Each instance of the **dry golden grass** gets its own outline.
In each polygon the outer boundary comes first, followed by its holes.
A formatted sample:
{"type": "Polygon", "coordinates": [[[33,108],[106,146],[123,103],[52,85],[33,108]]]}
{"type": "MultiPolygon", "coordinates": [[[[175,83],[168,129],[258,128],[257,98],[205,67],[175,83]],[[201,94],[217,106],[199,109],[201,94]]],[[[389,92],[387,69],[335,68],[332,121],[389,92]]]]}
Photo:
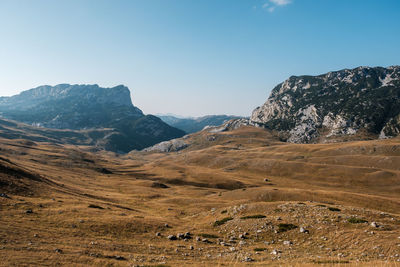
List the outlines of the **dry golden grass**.
{"type": "Polygon", "coordinates": [[[330,144],[297,145],[279,142],[269,131],[246,127],[235,131],[213,134],[204,132],[191,135],[188,140],[192,145],[183,151],[165,154],[136,152],[123,156],[105,152],[91,153],[84,148],[29,142],[22,140],[0,140],[0,193],[7,193],[11,198],[0,197],[0,257],[2,266],[56,265],[79,266],[95,265],[102,266],[155,266],[162,264],[169,266],[248,266],[282,265],[299,266],[315,265],[322,266],[400,266],[400,193],[400,140],[360,141],[330,144]],[[169,241],[166,236],[191,231],[193,239],[169,241]],[[295,224],[298,228],[283,232],[276,231],[282,223],[295,224]],[[353,217],[365,219],[370,223],[352,224],[347,220],[353,217]],[[196,241],[195,237],[209,235],[208,242],[196,241]],[[368,224],[375,221],[384,227],[374,229],[368,224]],[[215,221],[231,217],[221,225],[214,226],[215,221]],[[245,219],[241,217],[260,215],[267,217],[245,219]],[[243,241],[237,237],[245,232],[249,233],[243,241]],[[310,233],[300,233],[299,227],[305,227],[310,233]],[[153,182],[165,184],[169,188],[162,188],[153,182]],[[292,245],[283,245],[284,240],[293,241],[292,245]],[[254,262],[244,262],[245,257],[253,258],[254,262]],[[274,250],[282,251],[278,255],[270,254],[274,250]],[[238,238],[233,242],[228,241],[232,237],[238,238]],[[230,244],[223,247],[220,242],[230,244]]]}

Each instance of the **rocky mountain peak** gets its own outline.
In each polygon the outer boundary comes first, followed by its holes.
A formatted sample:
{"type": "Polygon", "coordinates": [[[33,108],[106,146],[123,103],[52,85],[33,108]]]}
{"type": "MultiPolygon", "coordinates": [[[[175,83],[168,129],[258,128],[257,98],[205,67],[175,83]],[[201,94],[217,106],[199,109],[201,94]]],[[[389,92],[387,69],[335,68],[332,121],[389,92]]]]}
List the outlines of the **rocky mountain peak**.
{"type": "MultiPolygon", "coordinates": [[[[96,146],[109,150],[126,153],[134,149],[141,149],[159,142],[183,136],[184,132],[168,125],[156,117],[149,115],[144,115],[142,111],[131,103],[130,89],[122,85],[110,88],[104,88],[97,85],[80,85],[60,84],[55,86],[44,85],[23,92],[14,96],[0,98],[0,113],[2,117],[35,126],[60,129],[71,129],[71,135],[78,135],[81,140],[83,135],[75,130],[87,130],[87,140],[95,140],[96,146]]],[[[89,143],[84,140],[80,143],[89,143]]],[[[69,140],[66,136],[63,140],[69,140]]]]}
{"type": "Polygon", "coordinates": [[[400,66],[392,66],[387,68],[379,67],[361,67],[331,72],[317,76],[293,76],[277,86],[272,91],[270,96],[264,104],[253,111],[251,118],[252,122],[261,126],[277,130],[281,133],[282,137],[290,142],[301,143],[332,140],[340,136],[354,136],[362,134],[369,137],[377,137],[384,138],[398,135],[400,131],[400,66]]]}
{"type": "Polygon", "coordinates": [[[2,97],[0,100],[0,111],[4,117],[34,125],[52,128],[80,129],[89,128],[108,127],[109,122],[127,117],[139,117],[144,116],[141,110],[132,105],[129,88],[122,85],[110,88],[104,88],[100,87],[96,84],[92,85],[80,85],[61,84],[54,86],[43,85],[23,92],[17,95],[10,97],[2,97]]]}
{"type": "Polygon", "coordinates": [[[4,97],[0,98],[0,105],[7,106],[11,109],[16,109],[23,110],[32,108],[41,103],[51,101],[55,101],[65,99],[75,99],[80,103],[85,102],[90,105],[99,104],[109,104],[119,106],[132,106],[130,91],[126,86],[122,85],[110,88],[104,88],[100,87],[96,84],[90,85],[81,85],[59,84],[60,85],[52,86],[46,85],[27,90],[17,95],[10,97],[4,97]]]}

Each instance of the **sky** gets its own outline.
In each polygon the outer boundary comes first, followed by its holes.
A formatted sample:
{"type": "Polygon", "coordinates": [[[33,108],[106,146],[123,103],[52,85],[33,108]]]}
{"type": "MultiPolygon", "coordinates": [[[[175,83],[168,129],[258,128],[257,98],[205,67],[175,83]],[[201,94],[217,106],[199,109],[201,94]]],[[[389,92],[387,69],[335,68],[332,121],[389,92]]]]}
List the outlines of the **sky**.
{"type": "Polygon", "coordinates": [[[104,87],[112,87],[123,83],[130,88],[133,104],[148,114],[162,114],[171,113],[184,116],[200,116],[210,114],[225,114],[249,116],[254,108],[263,104],[274,87],[292,75],[316,75],[340,69],[361,66],[381,66],[400,65],[400,0],[56,0],[0,0],[0,95],[7,96],[42,85],[54,85],[62,83],[79,84],[98,84],[104,87]]]}

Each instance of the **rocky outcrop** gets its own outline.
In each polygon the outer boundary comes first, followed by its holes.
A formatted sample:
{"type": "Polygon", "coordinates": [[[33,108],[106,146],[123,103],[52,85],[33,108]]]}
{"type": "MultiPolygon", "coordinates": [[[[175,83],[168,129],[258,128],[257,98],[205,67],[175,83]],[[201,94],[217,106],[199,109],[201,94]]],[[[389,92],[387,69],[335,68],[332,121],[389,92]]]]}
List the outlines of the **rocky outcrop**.
{"type": "Polygon", "coordinates": [[[157,144],[151,147],[147,148],[142,151],[146,152],[174,152],[179,151],[188,147],[190,145],[184,141],[182,137],[181,139],[174,139],[169,141],[165,141],[157,144]]]}
{"type": "Polygon", "coordinates": [[[386,68],[378,67],[374,68],[366,67],[361,67],[354,69],[347,69],[316,76],[293,76],[273,89],[270,96],[263,106],[254,109],[250,121],[257,125],[278,131],[283,139],[295,143],[305,143],[334,140],[336,138],[344,136],[374,137],[385,138],[396,136],[400,133],[400,66],[394,66],[386,68]]]}
{"type": "Polygon", "coordinates": [[[243,126],[256,126],[255,124],[250,121],[251,120],[244,118],[240,118],[242,119],[234,119],[230,120],[219,126],[206,126],[203,130],[207,131],[211,133],[217,133],[221,132],[230,131],[237,129],[243,126]]]}

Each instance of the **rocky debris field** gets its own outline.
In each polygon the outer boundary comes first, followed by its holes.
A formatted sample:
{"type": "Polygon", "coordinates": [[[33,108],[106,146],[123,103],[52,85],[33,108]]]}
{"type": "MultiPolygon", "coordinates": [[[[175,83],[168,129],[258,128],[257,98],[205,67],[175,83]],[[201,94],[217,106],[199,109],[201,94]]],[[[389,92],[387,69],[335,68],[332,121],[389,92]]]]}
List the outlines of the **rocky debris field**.
{"type": "Polygon", "coordinates": [[[194,220],[205,218],[214,220],[204,225],[204,229],[199,229],[195,232],[175,233],[173,228],[167,229],[161,233],[157,233],[158,243],[162,243],[167,240],[176,246],[175,253],[185,259],[194,258],[206,261],[213,260],[220,262],[281,262],[340,263],[347,263],[370,262],[376,260],[388,262],[400,262],[400,218],[394,215],[365,209],[309,202],[287,202],[279,204],[244,204],[223,209],[216,209],[193,216],[194,220]]]}

